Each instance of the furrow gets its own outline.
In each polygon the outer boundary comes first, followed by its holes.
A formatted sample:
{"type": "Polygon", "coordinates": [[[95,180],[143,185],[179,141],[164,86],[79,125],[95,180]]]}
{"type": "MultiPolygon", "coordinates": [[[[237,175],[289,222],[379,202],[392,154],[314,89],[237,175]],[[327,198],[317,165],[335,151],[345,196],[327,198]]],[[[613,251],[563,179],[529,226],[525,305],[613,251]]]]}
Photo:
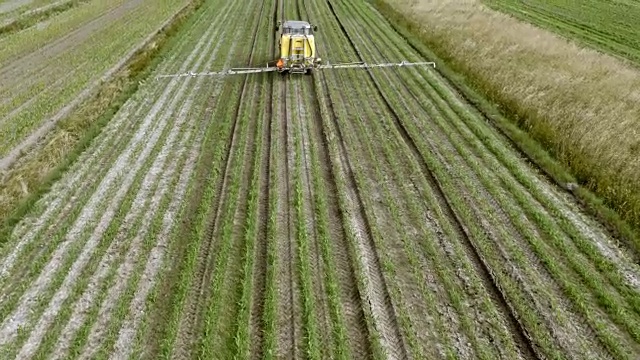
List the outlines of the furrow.
{"type": "Polygon", "coordinates": [[[256,218],[251,219],[251,208],[255,209],[255,202],[250,203],[251,193],[255,194],[255,175],[259,174],[255,169],[260,165],[256,162],[260,157],[261,146],[258,138],[261,130],[259,122],[261,118],[260,114],[254,110],[250,111],[246,104],[255,104],[259,98],[258,84],[247,80],[246,92],[241,95],[238,121],[242,123],[242,144],[239,149],[238,158],[233,161],[235,167],[233,177],[229,179],[233,183],[230,196],[225,201],[228,206],[222,218],[221,232],[218,236],[222,239],[224,256],[219,258],[213,271],[212,290],[205,317],[205,336],[201,340],[202,353],[205,358],[211,354],[226,354],[235,351],[230,344],[244,336],[233,338],[240,331],[248,330],[246,323],[238,318],[238,305],[242,306],[243,279],[250,278],[249,265],[244,272],[241,264],[252,262],[250,255],[256,223],[256,218]]]}
{"type": "MultiPolygon", "coordinates": [[[[335,262],[336,278],[339,284],[336,290],[339,294],[336,312],[337,319],[343,320],[347,329],[346,339],[348,350],[347,358],[371,358],[377,345],[371,341],[376,336],[368,332],[367,319],[370,310],[365,311],[364,296],[359,289],[359,281],[357,260],[349,250],[350,246],[350,233],[339,194],[340,169],[334,169],[332,159],[331,138],[335,135],[329,130],[332,119],[337,117],[328,89],[327,80],[323,73],[315,76],[312,88],[313,94],[319,113],[310,124],[312,143],[318,147],[318,157],[320,170],[322,177],[320,188],[325,190],[318,197],[318,201],[327,200],[328,215],[327,224],[330,241],[326,246],[327,257],[331,254],[335,262]]],[[[316,2],[311,2],[310,6],[303,2],[303,7],[310,18],[319,16],[316,2]]],[[[320,33],[315,36],[319,39],[317,51],[322,52],[325,41],[324,35],[320,33]]],[[[334,268],[328,265],[327,270],[334,268]]],[[[339,339],[343,336],[338,332],[339,339]]]]}
{"type": "MultiPolygon", "coordinates": [[[[261,358],[264,354],[264,328],[261,320],[265,315],[265,305],[267,301],[268,286],[267,282],[269,214],[271,210],[270,188],[274,185],[271,182],[272,133],[273,119],[273,103],[274,97],[272,92],[275,82],[272,76],[267,75],[270,80],[260,87],[260,94],[263,101],[261,108],[262,124],[260,165],[258,185],[256,225],[258,228],[255,237],[256,242],[252,256],[253,267],[251,275],[251,287],[244,290],[249,292],[250,304],[247,308],[249,312],[249,321],[246,339],[249,343],[243,347],[239,347],[239,351],[236,356],[244,356],[244,358],[261,358]]],[[[271,19],[266,28],[271,29],[276,23],[279,1],[277,0],[272,2],[271,19]]],[[[275,33],[271,32],[269,36],[269,48],[265,49],[265,53],[270,54],[274,58],[274,50],[277,44],[275,33]]]]}
{"type": "MultiPolygon", "coordinates": [[[[277,248],[279,265],[278,286],[279,295],[278,304],[278,338],[277,342],[278,346],[277,356],[297,358],[304,356],[305,346],[303,335],[302,305],[300,301],[299,284],[300,280],[298,274],[295,270],[297,266],[296,255],[295,219],[292,204],[294,195],[293,188],[293,170],[295,153],[292,147],[293,136],[291,126],[294,116],[292,103],[294,94],[291,88],[291,83],[285,75],[279,83],[279,88],[281,112],[277,118],[279,123],[279,134],[278,141],[280,148],[279,171],[278,210],[279,226],[276,238],[278,242],[277,248]]],[[[283,1],[279,20],[284,21],[295,16],[293,6],[287,6],[287,2],[283,1]]]]}

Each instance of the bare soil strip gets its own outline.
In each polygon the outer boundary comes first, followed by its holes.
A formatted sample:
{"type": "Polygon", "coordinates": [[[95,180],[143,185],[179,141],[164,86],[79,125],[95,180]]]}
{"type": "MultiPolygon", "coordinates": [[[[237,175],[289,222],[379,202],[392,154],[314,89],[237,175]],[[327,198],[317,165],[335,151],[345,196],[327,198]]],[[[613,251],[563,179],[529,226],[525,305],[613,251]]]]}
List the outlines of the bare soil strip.
{"type": "Polygon", "coordinates": [[[365,286],[361,294],[365,300],[365,306],[369,306],[374,320],[375,328],[379,335],[387,356],[394,358],[403,358],[407,356],[402,337],[400,333],[393,308],[389,300],[389,296],[385,281],[371,236],[367,218],[364,212],[362,203],[347,154],[347,150],[339,128],[334,118],[334,126],[337,132],[338,144],[340,152],[337,157],[332,158],[341,172],[340,176],[345,181],[346,207],[343,211],[350,216],[346,221],[348,230],[354,238],[358,257],[358,268],[363,271],[365,286]]]}

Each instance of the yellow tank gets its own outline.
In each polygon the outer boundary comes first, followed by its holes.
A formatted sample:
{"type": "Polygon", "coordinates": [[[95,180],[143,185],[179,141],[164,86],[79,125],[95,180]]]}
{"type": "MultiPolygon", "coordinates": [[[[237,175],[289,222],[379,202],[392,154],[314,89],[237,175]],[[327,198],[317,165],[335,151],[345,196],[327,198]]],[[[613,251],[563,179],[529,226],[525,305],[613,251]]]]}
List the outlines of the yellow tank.
{"type": "Polygon", "coordinates": [[[304,21],[287,21],[282,24],[278,24],[277,28],[280,32],[280,39],[279,43],[280,49],[280,57],[277,62],[278,71],[282,72],[301,73],[305,73],[309,74],[312,70],[320,61],[316,53],[316,46],[313,32],[318,28],[304,21]]]}

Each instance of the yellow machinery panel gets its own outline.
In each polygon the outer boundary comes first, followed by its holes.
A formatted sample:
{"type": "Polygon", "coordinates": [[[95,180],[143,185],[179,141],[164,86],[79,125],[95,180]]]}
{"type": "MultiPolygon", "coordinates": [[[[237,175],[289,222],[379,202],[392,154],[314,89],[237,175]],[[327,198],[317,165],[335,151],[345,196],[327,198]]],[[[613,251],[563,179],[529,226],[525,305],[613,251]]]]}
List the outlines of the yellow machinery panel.
{"type": "Polygon", "coordinates": [[[304,72],[309,73],[319,61],[316,53],[315,42],[313,31],[316,27],[304,21],[288,21],[283,24],[278,26],[280,30],[280,58],[277,64],[279,71],[300,72],[304,72]]]}

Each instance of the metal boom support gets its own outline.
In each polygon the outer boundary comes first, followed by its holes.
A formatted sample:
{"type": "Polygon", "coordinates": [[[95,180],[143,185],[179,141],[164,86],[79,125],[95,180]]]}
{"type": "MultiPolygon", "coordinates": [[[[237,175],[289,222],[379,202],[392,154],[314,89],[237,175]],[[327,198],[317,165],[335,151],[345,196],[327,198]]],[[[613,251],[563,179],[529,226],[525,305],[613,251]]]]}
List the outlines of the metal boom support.
{"type": "MultiPolygon", "coordinates": [[[[243,74],[264,73],[277,71],[278,67],[268,66],[261,68],[235,68],[214,72],[204,72],[198,73],[190,72],[178,74],[159,75],[157,78],[187,77],[206,76],[221,76],[243,74]]],[[[340,63],[319,65],[313,68],[319,70],[332,69],[357,68],[372,68],[393,67],[416,66],[431,66],[436,67],[435,62],[416,62],[414,63],[403,61],[399,63],[391,63],[369,64],[365,62],[340,63]]]]}
{"type": "Polygon", "coordinates": [[[318,69],[328,69],[351,68],[371,68],[392,67],[415,66],[433,66],[435,69],[435,62],[416,62],[414,63],[403,61],[399,63],[390,63],[370,64],[363,62],[342,63],[332,64],[327,63],[327,64],[316,67],[318,69]]]}

